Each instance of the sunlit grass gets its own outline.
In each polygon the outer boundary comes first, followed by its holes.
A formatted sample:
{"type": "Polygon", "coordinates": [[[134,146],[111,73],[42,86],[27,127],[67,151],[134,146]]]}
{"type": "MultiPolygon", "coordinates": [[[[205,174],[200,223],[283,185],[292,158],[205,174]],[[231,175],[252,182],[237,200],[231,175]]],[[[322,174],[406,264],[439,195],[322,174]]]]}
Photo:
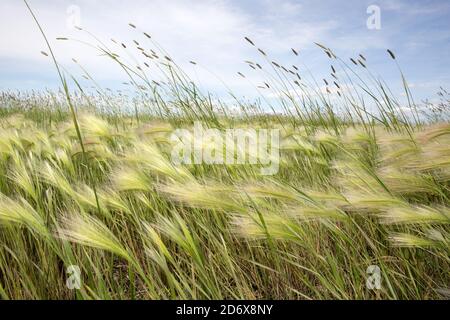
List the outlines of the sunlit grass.
{"type": "MultiPolygon", "coordinates": [[[[100,42],[93,46],[121,67],[129,78],[127,84],[135,90],[134,107],[120,105],[113,95],[99,88],[97,94],[70,93],[67,75],[51,52],[64,89],[63,93],[2,94],[0,101],[0,297],[7,299],[420,299],[443,298],[450,282],[450,188],[450,126],[442,112],[427,118],[419,113],[412,99],[408,99],[408,115],[383,81],[372,75],[369,61],[361,54],[350,67],[330,49],[320,44],[317,48],[330,60],[331,72],[324,90],[298,66],[288,67],[270,57],[250,39],[245,40],[261,54],[261,60],[245,62],[265,76],[259,89],[271,91],[279,98],[263,106],[241,101],[231,92],[234,102],[229,105],[212,100],[208,94],[203,94],[176,63],[146,32],[138,49],[146,64],[130,64],[100,42]],[[218,164],[176,164],[171,160],[172,134],[177,128],[192,129],[195,120],[210,128],[277,128],[281,132],[279,171],[270,177],[261,175],[258,165],[218,164]],[[382,289],[372,291],[366,287],[367,268],[373,264],[381,267],[382,289]],[[81,271],[81,288],[73,291],[66,286],[66,267],[77,264],[81,271]],[[162,79],[153,79],[145,72],[150,66],[159,70],[162,79]],[[367,107],[367,99],[371,99],[373,109],[367,107]]],[[[389,49],[387,57],[397,63],[397,58],[389,49]]],[[[114,40],[121,52],[130,49],[114,40]]],[[[82,89],[73,77],[74,88],[82,89]]],[[[408,98],[411,94],[403,77],[408,98]]]]}

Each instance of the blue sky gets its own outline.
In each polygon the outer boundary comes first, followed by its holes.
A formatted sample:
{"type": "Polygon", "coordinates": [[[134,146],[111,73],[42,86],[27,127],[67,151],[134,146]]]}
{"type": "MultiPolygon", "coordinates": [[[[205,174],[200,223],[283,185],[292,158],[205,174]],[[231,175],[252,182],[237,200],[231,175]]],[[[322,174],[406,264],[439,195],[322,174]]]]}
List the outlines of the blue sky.
{"type": "MultiPolygon", "coordinates": [[[[225,94],[224,81],[237,95],[252,98],[258,95],[252,83],[259,84],[260,80],[242,61],[260,59],[260,55],[242,37],[248,36],[275,59],[288,66],[292,64],[306,65],[319,80],[329,74],[329,61],[313,42],[323,43],[345,60],[361,53],[367,57],[367,64],[374,73],[382,76],[394,90],[400,92],[401,80],[393,61],[388,58],[386,48],[394,51],[410,85],[415,99],[434,98],[439,86],[450,89],[450,0],[395,1],[363,1],[359,0],[345,1],[289,0],[273,1],[201,0],[191,1],[137,0],[125,1],[111,0],[95,1],[79,0],[61,1],[29,0],[50,39],[63,36],[87,40],[87,36],[71,27],[73,21],[111,45],[110,37],[130,45],[133,39],[144,42],[144,37],[128,27],[129,22],[136,24],[139,30],[147,32],[153,36],[203,89],[225,94]],[[380,29],[369,29],[366,23],[371,14],[366,9],[372,5],[378,6],[380,10],[380,29]],[[291,47],[300,51],[299,58],[291,54],[291,47]],[[245,73],[248,79],[243,79],[236,75],[238,71],[245,73]],[[199,63],[196,67],[189,64],[190,59],[199,63]]],[[[56,88],[58,79],[50,60],[39,53],[46,47],[22,1],[14,0],[1,0],[0,5],[0,35],[2,42],[0,49],[0,89],[31,89],[56,88]]],[[[58,60],[77,77],[82,73],[70,60],[75,57],[96,79],[104,87],[121,88],[126,76],[119,68],[93,50],[77,42],[51,40],[58,60]]],[[[89,83],[83,80],[83,86],[90,87],[89,83]]]]}

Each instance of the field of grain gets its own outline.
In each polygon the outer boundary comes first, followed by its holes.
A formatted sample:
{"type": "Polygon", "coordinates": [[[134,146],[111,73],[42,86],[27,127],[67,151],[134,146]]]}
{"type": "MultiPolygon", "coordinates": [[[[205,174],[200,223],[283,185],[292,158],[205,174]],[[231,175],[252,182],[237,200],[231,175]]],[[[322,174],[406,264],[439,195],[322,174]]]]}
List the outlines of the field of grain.
{"type": "MultiPolygon", "coordinates": [[[[22,93],[3,92],[0,98],[0,298],[5,299],[440,299],[449,297],[450,269],[450,125],[448,121],[448,93],[442,88],[442,103],[438,109],[423,110],[417,107],[402,73],[408,113],[382,80],[370,73],[370,63],[364,55],[342,60],[329,48],[317,43],[317,53],[326,55],[330,63],[330,78],[323,80],[325,91],[298,66],[287,67],[273,60],[249,38],[244,39],[260,53],[261,61],[246,61],[253,71],[268,70],[259,89],[278,93],[277,105],[242,102],[236,96],[233,105],[221,104],[202,93],[174,61],[145,34],[148,44],[136,43],[137,50],[147,60],[138,66],[129,65],[112,49],[97,43],[100,52],[122,67],[135,91],[133,108],[122,106],[119,96],[97,87],[96,93],[88,93],[58,63],[50,48],[44,54],[55,66],[63,87],[60,92],[22,93]],[[196,122],[222,132],[229,128],[252,129],[277,129],[279,134],[277,173],[263,176],[260,164],[176,164],[173,160],[173,132],[181,128],[191,133],[196,122]],[[156,65],[165,77],[162,81],[147,77],[145,69],[156,65]],[[80,281],[71,282],[74,271],[79,271],[80,281]]],[[[397,57],[389,49],[385,57],[397,68],[397,57]]],[[[251,149],[243,148],[231,157],[248,157],[251,149]]],[[[203,142],[206,148],[223,148],[203,142]]],[[[132,50],[119,42],[121,50],[132,50]]]]}

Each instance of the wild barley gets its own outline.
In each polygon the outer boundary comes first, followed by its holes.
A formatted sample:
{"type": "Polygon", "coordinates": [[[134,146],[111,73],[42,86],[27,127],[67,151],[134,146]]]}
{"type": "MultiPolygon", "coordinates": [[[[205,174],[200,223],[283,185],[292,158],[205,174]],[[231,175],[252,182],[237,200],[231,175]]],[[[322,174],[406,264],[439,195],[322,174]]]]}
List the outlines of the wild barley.
{"type": "Polygon", "coordinates": [[[133,261],[132,257],[128,251],[106,225],[99,220],[86,214],[72,212],[66,214],[60,219],[60,223],[57,230],[57,236],[62,239],[82,245],[107,251],[115,254],[123,258],[128,261],[133,261]]]}
{"type": "MultiPolygon", "coordinates": [[[[255,60],[242,60],[259,75],[257,89],[264,89],[263,101],[249,102],[230,92],[234,100],[229,102],[202,91],[162,48],[145,32],[141,35],[156,47],[146,49],[138,38],[130,43],[139,53],[134,63],[114,52],[104,52],[101,40],[93,46],[102,48],[99,53],[118,63],[130,78],[123,83],[124,89],[101,88],[90,74],[82,72],[81,77],[91,83],[86,91],[56,60],[49,45],[43,55],[52,58],[63,86],[62,92],[0,92],[0,244],[0,298],[73,298],[61,284],[61,266],[77,263],[83,271],[83,286],[76,298],[134,299],[139,298],[262,299],[266,298],[371,299],[441,298],[436,288],[446,288],[448,283],[450,148],[450,132],[444,116],[447,93],[442,87],[438,96],[444,105],[436,105],[436,124],[428,125],[414,111],[414,103],[404,76],[405,95],[411,114],[403,115],[403,104],[380,77],[351,68],[325,45],[316,44],[332,62],[330,73],[317,83],[306,62],[305,69],[271,58],[248,37],[243,38],[261,54],[270,68],[264,68],[255,60]],[[269,158],[280,166],[278,173],[271,177],[260,176],[259,165],[175,164],[171,153],[176,143],[171,137],[175,128],[190,128],[199,119],[212,128],[277,128],[281,134],[280,160],[269,158]],[[379,264],[389,288],[372,295],[363,284],[367,266],[379,264]],[[143,73],[144,67],[152,71],[150,79],[143,73]],[[76,91],[70,89],[66,78],[75,84],[76,91]],[[405,247],[388,249],[387,244],[405,247]],[[111,252],[113,256],[89,248],[111,252]]],[[[238,147],[231,157],[247,159],[256,155],[254,149],[238,147]]],[[[217,141],[205,140],[202,144],[203,151],[214,152],[220,147],[217,141]]],[[[348,62],[366,69],[367,59],[360,53],[348,62]]],[[[129,45],[119,39],[110,39],[116,49],[130,49],[129,45]]],[[[290,48],[294,59],[301,55],[297,49],[290,48]]],[[[193,143],[192,136],[187,134],[186,140],[193,143]]],[[[60,36],[59,41],[73,40],[60,36]]],[[[138,30],[134,23],[127,26],[138,30]]]]}
{"type": "Polygon", "coordinates": [[[396,207],[394,206],[389,208],[384,212],[379,215],[383,220],[384,223],[395,224],[450,224],[450,209],[445,207],[440,207],[434,208],[427,206],[406,206],[396,207]]]}
{"type": "Polygon", "coordinates": [[[213,183],[211,184],[202,185],[197,182],[191,182],[186,184],[167,184],[158,186],[158,190],[163,194],[176,201],[178,201],[188,206],[209,209],[217,209],[229,211],[238,211],[242,210],[234,194],[234,188],[213,183]]]}
{"type": "Polygon", "coordinates": [[[152,185],[151,181],[148,176],[145,175],[143,168],[139,167],[131,167],[121,167],[114,169],[111,175],[112,177],[112,183],[115,188],[119,191],[152,191],[152,185]]]}
{"type": "Polygon", "coordinates": [[[39,235],[45,237],[49,237],[50,235],[44,220],[26,200],[22,198],[16,201],[0,193],[0,223],[5,224],[11,223],[16,224],[20,226],[24,226],[35,232],[39,235]]]}
{"type": "Polygon", "coordinates": [[[394,246],[405,247],[433,247],[437,245],[436,241],[410,234],[404,233],[393,233],[389,238],[392,243],[394,246]]]}

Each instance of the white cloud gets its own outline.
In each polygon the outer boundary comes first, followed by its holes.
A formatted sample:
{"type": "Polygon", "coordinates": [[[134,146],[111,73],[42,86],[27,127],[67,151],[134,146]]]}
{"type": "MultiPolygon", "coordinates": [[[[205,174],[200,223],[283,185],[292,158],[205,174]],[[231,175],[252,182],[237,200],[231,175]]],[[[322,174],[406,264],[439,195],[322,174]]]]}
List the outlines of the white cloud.
{"type": "MultiPolygon", "coordinates": [[[[251,37],[267,51],[276,55],[287,51],[291,46],[300,47],[306,46],[324,35],[336,25],[332,22],[310,24],[293,19],[302,9],[301,5],[288,1],[277,2],[265,1],[266,16],[261,17],[251,14],[236,3],[223,0],[208,0],[191,1],[173,0],[169,1],[161,0],[144,1],[138,0],[131,2],[109,0],[99,1],[28,1],[44,27],[60,62],[66,65],[71,65],[71,58],[76,58],[100,80],[124,78],[121,69],[113,66],[103,57],[99,57],[95,51],[79,43],[53,41],[57,36],[66,36],[86,40],[86,35],[77,31],[69,30],[65,24],[70,17],[66,10],[73,5],[79,6],[82,27],[92,32],[109,45],[114,46],[108,39],[113,38],[130,46],[134,38],[144,44],[145,37],[128,27],[129,22],[137,25],[139,30],[148,32],[178,61],[186,63],[192,59],[221,77],[224,81],[234,87],[249,86],[235,75],[243,67],[242,61],[257,54],[242,38],[247,35],[251,37]]],[[[0,59],[22,61],[24,69],[28,65],[44,70],[50,70],[49,61],[38,52],[46,49],[42,37],[22,1],[10,0],[2,0],[0,7],[0,36],[5,44],[0,47],[0,59]]],[[[198,67],[197,76],[209,87],[222,85],[216,78],[198,67]]],[[[191,70],[190,64],[181,64],[191,70]]]]}

